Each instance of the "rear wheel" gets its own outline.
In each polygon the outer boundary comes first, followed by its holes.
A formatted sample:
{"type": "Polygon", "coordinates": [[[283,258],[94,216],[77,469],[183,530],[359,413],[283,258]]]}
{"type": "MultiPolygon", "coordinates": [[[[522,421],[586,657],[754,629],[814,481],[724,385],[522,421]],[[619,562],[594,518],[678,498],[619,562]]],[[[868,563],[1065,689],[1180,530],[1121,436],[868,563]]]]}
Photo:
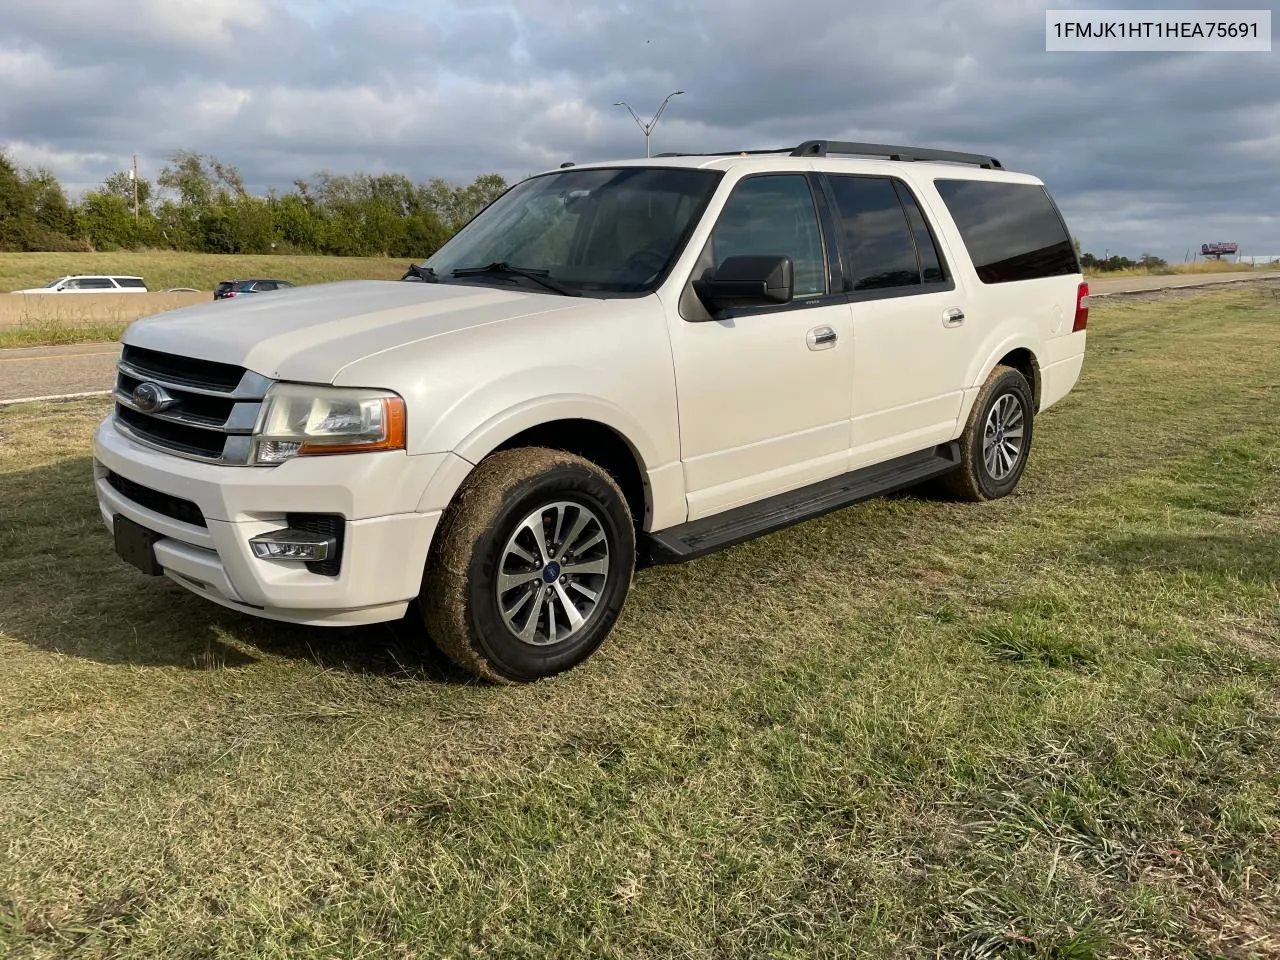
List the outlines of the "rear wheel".
{"type": "Polygon", "coordinates": [[[591,656],[611,631],[628,594],[635,563],[635,533],[624,495],[608,474],[582,457],[543,448],[522,448],[493,454],[476,467],[443,518],[433,546],[419,602],[429,636],[452,661],[478,676],[501,682],[531,681],[569,669],[591,656]]]}
{"type": "Polygon", "coordinates": [[[976,400],[960,440],[961,467],[944,478],[944,483],[952,494],[962,499],[978,501],[995,499],[1013,493],[1025,468],[1031,447],[1033,429],[1034,401],[1031,387],[1022,373],[1011,367],[1000,365],[993,370],[976,400]]]}

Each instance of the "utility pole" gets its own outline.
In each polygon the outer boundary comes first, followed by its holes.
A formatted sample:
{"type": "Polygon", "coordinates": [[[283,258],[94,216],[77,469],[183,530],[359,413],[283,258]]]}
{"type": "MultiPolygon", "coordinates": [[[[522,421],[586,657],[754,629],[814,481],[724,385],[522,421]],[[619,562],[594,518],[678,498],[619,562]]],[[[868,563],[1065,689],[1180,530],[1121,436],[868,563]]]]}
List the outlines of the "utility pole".
{"type": "Polygon", "coordinates": [[[131,177],[133,189],[133,210],[135,222],[138,218],[139,214],[139,200],[137,168],[137,155],[133,154],[133,165],[131,173],[131,177]]]}

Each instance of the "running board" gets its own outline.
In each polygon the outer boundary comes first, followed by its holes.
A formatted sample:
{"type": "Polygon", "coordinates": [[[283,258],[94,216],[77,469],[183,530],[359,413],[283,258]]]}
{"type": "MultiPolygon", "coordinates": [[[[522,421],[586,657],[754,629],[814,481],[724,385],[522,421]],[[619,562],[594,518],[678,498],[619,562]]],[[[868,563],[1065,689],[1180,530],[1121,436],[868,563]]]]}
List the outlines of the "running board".
{"type": "Polygon", "coordinates": [[[684,562],[865,500],[906,488],[950,472],[960,466],[959,444],[953,442],[854,471],[792,491],[647,535],[647,548],[644,552],[645,566],[684,562]]]}

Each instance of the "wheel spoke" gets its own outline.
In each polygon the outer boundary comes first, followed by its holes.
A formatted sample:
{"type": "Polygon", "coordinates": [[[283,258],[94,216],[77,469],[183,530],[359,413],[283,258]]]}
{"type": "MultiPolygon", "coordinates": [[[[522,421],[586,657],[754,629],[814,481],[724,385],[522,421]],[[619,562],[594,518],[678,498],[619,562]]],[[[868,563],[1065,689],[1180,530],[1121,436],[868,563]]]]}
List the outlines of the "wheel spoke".
{"type": "Polygon", "coordinates": [[[513,539],[507,549],[509,553],[532,565],[537,566],[541,565],[540,559],[534,556],[521,546],[513,539]]]}
{"type": "Polygon", "coordinates": [[[585,510],[579,509],[576,517],[568,532],[562,540],[557,536],[556,541],[558,545],[557,555],[552,559],[557,559],[571,549],[574,543],[586,528],[595,518],[585,510]]]}
{"type": "Polygon", "coordinates": [[[582,594],[592,601],[598,601],[600,595],[595,591],[591,590],[578,581],[570,581],[568,586],[582,594]]]}
{"type": "Polygon", "coordinates": [[[570,633],[575,632],[585,620],[560,583],[556,582],[552,586],[563,607],[570,624],[570,633]]]}
{"type": "Polygon", "coordinates": [[[541,511],[524,521],[523,528],[529,531],[533,537],[540,552],[534,563],[545,564],[550,558],[545,538],[543,523],[543,512],[541,511]]]}
{"type": "Polygon", "coordinates": [[[542,575],[540,570],[515,573],[500,573],[498,579],[498,590],[500,594],[505,594],[511,590],[534,581],[540,580],[542,575]]]}
{"type": "Polygon", "coordinates": [[[545,586],[538,586],[533,593],[534,600],[524,627],[518,631],[518,636],[527,642],[532,642],[535,637],[539,623],[541,611],[545,603],[547,590],[545,586]]]}
{"type": "Polygon", "coordinates": [[[563,564],[560,571],[565,574],[597,574],[602,575],[608,573],[609,562],[607,558],[596,560],[563,564]]]}

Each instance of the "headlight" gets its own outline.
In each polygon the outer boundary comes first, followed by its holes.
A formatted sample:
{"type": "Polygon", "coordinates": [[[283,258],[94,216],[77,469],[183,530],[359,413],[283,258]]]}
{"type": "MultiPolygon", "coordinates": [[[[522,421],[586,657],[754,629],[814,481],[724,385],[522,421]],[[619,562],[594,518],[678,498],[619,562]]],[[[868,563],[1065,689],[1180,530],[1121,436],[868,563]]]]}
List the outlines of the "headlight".
{"type": "Polygon", "coordinates": [[[254,463],[275,464],[300,456],[392,450],[405,448],[405,406],[402,397],[386,391],[324,387],[300,384],[278,383],[269,388],[254,430],[254,463]]]}

